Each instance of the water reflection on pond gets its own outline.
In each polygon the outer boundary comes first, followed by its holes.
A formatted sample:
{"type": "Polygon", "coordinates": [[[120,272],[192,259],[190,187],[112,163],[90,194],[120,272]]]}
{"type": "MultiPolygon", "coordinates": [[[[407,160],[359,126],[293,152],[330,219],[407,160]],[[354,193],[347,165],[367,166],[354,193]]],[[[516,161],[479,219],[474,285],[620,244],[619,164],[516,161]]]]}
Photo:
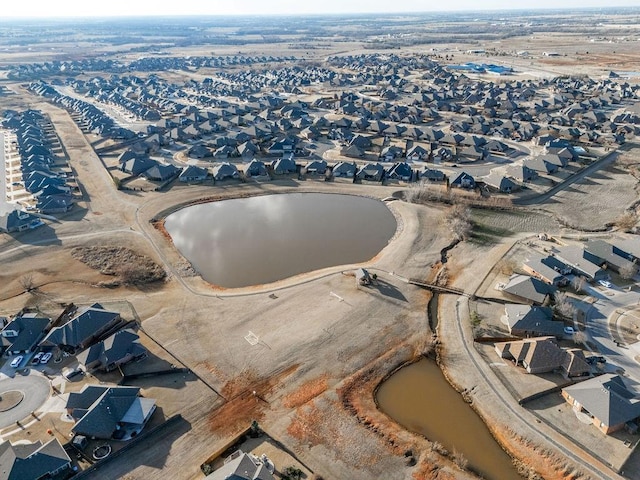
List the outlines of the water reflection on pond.
{"type": "Polygon", "coordinates": [[[395,217],[382,202],[368,198],[334,194],[294,193],[227,200],[190,206],[166,217],[165,227],[179,251],[208,282],[230,288],[268,283],[329,266],[363,262],[372,259],[386,244],[396,231],[395,217]]]}
{"type": "Polygon", "coordinates": [[[423,435],[430,440],[438,442],[451,452],[460,452],[468,462],[468,466],[488,480],[522,480],[510,458],[496,442],[481,419],[463,399],[461,395],[448,383],[437,364],[432,360],[423,359],[396,372],[379,387],[376,398],[381,410],[407,429],[423,435]]]}

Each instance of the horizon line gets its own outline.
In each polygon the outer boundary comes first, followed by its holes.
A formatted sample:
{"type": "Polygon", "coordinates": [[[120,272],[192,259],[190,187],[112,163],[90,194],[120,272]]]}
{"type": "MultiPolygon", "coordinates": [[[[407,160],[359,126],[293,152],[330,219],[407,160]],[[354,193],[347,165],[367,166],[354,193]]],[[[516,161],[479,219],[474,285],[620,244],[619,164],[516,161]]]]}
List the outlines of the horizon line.
{"type": "Polygon", "coordinates": [[[573,11],[601,11],[621,9],[640,11],[640,5],[635,6],[629,5],[608,5],[606,6],[580,6],[551,8],[543,6],[485,9],[424,10],[420,11],[389,11],[385,10],[360,12],[318,12],[296,13],[172,13],[139,13],[120,15],[92,14],[68,15],[55,15],[33,16],[26,15],[4,16],[0,19],[0,23],[14,21],[33,20],[37,21],[48,20],[54,21],[61,20],[95,19],[108,20],[155,18],[224,18],[289,17],[351,16],[384,15],[403,15],[458,14],[475,14],[509,12],[522,12],[546,10],[550,12],[573,11]]]}

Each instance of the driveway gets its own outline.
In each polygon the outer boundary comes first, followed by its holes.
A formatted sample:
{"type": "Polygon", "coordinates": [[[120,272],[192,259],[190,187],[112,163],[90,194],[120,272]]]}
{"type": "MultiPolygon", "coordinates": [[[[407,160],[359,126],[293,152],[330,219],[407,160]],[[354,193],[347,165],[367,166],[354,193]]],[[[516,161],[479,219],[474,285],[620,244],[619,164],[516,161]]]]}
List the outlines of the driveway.
{"type": "Polygon", "coordinates": [[[50,396],[50,384],[48,379],[35,372],[31,371],[29,375],[23,376],[18,372],[14,378],[7,378],[0,380],[0,397],[4,392],[15,391],[22,392],[24,396],[23,400],[14,408],[5,412],[0,412],[0,429],[11,425],[30,416],[31,412],[37,411],[50,396]]]}

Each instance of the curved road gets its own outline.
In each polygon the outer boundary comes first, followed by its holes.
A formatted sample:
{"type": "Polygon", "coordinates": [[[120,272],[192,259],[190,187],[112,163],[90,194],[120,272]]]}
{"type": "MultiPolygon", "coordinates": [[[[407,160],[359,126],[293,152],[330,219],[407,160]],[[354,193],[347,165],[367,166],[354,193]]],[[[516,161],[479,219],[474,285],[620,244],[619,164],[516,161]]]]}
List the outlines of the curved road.
{"type": "Polygon", "coordinates": [[[50,393],[50,385],[48,380],[44,377],[32,371],[29,375],[23,376],[18,372],[14,378],[6,378],[0,381],[0,395],[5,392],[12,391],[21,391],[24,395],[22,402],[12,409],[5,412],[0,412],[0,429],[4,428],[24,419],[40,408],[49,397],[50,393]]]}

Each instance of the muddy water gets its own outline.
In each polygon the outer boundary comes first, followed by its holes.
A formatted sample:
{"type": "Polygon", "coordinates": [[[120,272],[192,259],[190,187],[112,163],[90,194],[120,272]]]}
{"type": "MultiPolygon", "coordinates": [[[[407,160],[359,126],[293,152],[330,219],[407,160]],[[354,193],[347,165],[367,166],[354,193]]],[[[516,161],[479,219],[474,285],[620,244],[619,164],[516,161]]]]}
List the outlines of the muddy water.
{"type": "Polygon", "coordinates": [[[368,198],[334,194],[294,193],[228,200],[191,206],[172,214],[166,218],[165,227],[177,248],[205,280],[216,285],[230,288],[269,283],[298,274],[332,266],[363,262],[371,259],[385,247],[396,230],[396,222],[392,213],[382,202],[368,198]]]}
{"type": "Polygon", "coordinates": [[[451,452],[460,452],[467,459],[469,468],[487,479],[496,480],[522,480],[512,463],[510,458],[495,441],[480,418],[447,381],[436,363],[431,360],[424,359],[398,371],[382,384],[378,390],[376,398],[381,410],[407,429],[423,435],[430,440],[438,442],[451,452]]]}

